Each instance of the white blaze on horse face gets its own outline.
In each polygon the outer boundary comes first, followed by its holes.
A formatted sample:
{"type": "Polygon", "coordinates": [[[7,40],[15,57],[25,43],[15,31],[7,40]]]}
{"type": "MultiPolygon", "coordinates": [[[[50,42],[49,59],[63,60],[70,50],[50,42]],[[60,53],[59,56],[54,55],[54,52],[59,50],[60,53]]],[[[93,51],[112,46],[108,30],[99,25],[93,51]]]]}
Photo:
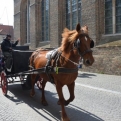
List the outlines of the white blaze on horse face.
{"type": "Polygon", "coordinates": [[[87,37],[85,35],[85,39],[87,42],[87,37]]]}

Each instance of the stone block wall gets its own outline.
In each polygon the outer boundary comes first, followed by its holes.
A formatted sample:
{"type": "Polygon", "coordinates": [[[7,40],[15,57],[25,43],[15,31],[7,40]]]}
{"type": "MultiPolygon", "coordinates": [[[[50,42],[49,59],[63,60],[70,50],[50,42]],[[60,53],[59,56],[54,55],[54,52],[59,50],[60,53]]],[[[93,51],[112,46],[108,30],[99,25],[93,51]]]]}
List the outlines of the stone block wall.
{"type": "MultiPolygon", "coordinates": [[[[28,35],[30,39],[30,44],[29,44],[31,48],[36,48],[36,47],[49,45],[51,47],[56,47],[60,46],[61,42],[61,35],[63,30],[66,26],[66,0],[49,0],[50,2],[49,6],[50,10],[49,12],[50,14],[49,18],[50,26],[50,39],[49,43],[47,42],[42,42],[41,39],[41,0],[30,0],[30,34],[28,35]]],[[[89,34],[91,38],[95,41],[97,45],[100,44],[105,43],[110,41],[114,41],[120,39],[121,37],[120,32],[119,35],[115,34],[109,35],[105,35],[105,0],[81,0],[81,4],[82,4],[81,8],[82,8],[81,16],[82,22],[81,24],[82,26],[87,25],[89,29],[89,34]]],[[[27,35],[26,28],[27,24],[26,17],[26,13],[25,11],[27,3],[27,0],[14,0],[14,32],[15,38],[20,37],[21,37],[21,45],[27,44],[26,43],[27,35]]]]}
{"type": "Polygon", "coordinates": [[[118,34],[113,34],[107,35],[103,35],[100,42],[99,43],[100,45],[106,43],[115,41],[120,40],[121,40],[121,34],[120,33],[118,34]]]}
{"type": "Polygon", "coordinates": [[[50,39],[51,47],[58,47],[59,45],[58,41],[59,39],[59,35],[58,37],[59,34],[58,27],[59,29],[58,20],[59,22],[58,18],[59,20],[58,13],[58,0],[50,0],[50,39]]]}
{"type": "Polygon", "coordinates": [[[98,44],[102,41],[103,41],[102,39],[102,35],[106,34],[105,33],[105,0],[96,0],[95,3],[96,12],[95,10],[96,15],[95,13],[96,23],[96,31],[95,29],[96,33],[96,44],[98,44]]]}
{"type": "Polygon", "coordinates": [[[121,75],[121,47],[114,46],[112,47],[108,47],[94,48],[93,53],[95,61],[93,65],[89,67],[85,67],[83,64],[83,68],[79,70],[84,71],[96,73],[106,74],[117,75],[121,75]]]}
{"type": "Polygon", "coordinates": [[[30,0],[30,33],[29,34],[31,43],[30,46],[31,50],[32,49],[36,48],[36,15],[35,17],[36,13],[35,15],[36,12],[35,11],[36,7],[35,0],[30,0]]]}
{"type": "Polygon", "coordinates": [[[96,40],[96,15],[95,17],[96,11],[95,4],[95,0],[82,0],[82,10],[81,14],[82,18],[82,24],[83,26],[86,25],[89,27],[89,35],[91,35],[91,37],[95,42],[96,40]]]}
{"type": "MultiPolygon", "coordinates": [[[[20,37],[20,6],[21,0],[14,0],[14,39],[16,39],[20,37]]],[[[20,43],[19,42],[19,44],[20,44],[20,43]]]]}

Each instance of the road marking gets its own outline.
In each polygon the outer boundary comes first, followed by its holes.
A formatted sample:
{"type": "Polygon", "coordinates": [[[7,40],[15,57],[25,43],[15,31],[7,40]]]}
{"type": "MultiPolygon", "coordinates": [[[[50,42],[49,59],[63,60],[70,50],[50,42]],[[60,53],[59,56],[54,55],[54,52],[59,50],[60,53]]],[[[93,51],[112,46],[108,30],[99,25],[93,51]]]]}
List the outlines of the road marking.
{"type": "Polygon", "coordinates": [[[88,85],[83,84],[75,83],[76,85],[88,88],[96,90],[110,93],[117,94],[119,95],[120,94],[121,96],[121,92],[114,91],[112,90],[108,90],[103,88],[95,87],[88,85]]]}

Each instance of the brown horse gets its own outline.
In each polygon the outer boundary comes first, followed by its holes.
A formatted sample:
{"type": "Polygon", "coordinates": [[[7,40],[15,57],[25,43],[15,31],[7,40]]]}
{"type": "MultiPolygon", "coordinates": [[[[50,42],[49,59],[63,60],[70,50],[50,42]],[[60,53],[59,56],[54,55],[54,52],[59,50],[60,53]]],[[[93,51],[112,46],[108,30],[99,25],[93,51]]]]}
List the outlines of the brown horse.
{"type": "MultiPolygon", "coordinates": [[[[61,67],[64,67],[71,70],[72,69],[76,69],[79,62],[79,58],[82,56],[84,65],[89,66],[90,66],[93,64],[94,60],[92,53],[91,47],[93,46],[94,42],[90,38],[88,35],[88,28],[86,27],[85,26],[82,30],[79,23],[78,25],[77,23],[76,30],[71,31],[66,28],[65,28],[63,33],[62,34],[62,43],[60,47],[57,50],[60,54],[56,60],[57,63],[53,63],[55,62],[54,58],[53,61],[52,59],[50,65],[61,67]]],[[[74,95],[75,79],[77,78],[78,72],[79,71],[76,71],[72,73],[56,73],[50,74],[51,77],[54,81],[59,98],[58,104],[60,104],[62,109],[62,121],[69,121],[69,119],[66,113],[64,106],[69,104],[72,100],[73,101],[75,96],[74,95]],[[65,100],[62,91],[62,87],[66,84],[70,93],[70,96],[68,100],[65,100]]],[[[46,55],[48,51],[49,50],[45,50],[39,49],[33,53],[30,58],[30,65],[34,67],[36,69],[44,67],[47,63],[47,60],[46,55]]],[[[42,84],[42,96],[41,101],[43,105],[47,105],[47,102],[45,98],[44,91],[45,86],[47,81],[49,81],[50,78],[48,77],[46,73],[41,73],[40,76],[43,79],[42,84]]],[[[32,97],[35,93],[34,88],[35,82],[37,75],[32,75],[32,88],[31,95],[32,97]]]]}

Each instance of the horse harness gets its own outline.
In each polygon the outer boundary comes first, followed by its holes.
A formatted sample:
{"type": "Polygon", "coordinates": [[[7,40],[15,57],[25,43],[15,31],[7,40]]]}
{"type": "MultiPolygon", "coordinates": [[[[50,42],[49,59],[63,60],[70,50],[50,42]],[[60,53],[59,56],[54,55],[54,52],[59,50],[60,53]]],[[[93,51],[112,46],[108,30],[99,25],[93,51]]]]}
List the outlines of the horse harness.
{"type": "MultiPolygon", "coordinates": [[[[80,56],[83,58],[83,56],[87,53],[94,52],[90,49],[88,49],[81,53],[80,47],[81,41],[80,39],[77,39],[73,44],[74,49],[73,47],[74,50],[76,48],[80,56]]],[[[94,41],[86,34],[84,34],[82,35],[90,39],[91,40],[90,47],[91,48],[95,47],[94,46],[94,41]]]]}
{"type": "MultiPolygon", "coordinates": [[[[54,80],[50,72],[53,72],[54,68],[56,73],[56,74],[61,73],[74,73],[78,71],[78,67],[73,69],[66,68],[62,67],[58,67],[58,62],[61,56],[65,58],[65,59],[69,59],[67,60],[78,66],[78,63],[74,62],[71,60],[62,55],[62,51],[59,52],[56,48],[56,51],[52,51],[55,53],[51,53],[50,58],[48,59],[46,64],[44,68],[44,71],[48,77],[51,83],[54,83],[54,80]],[[54,67],[55,64],[56,67],[54,67]]],[[[82,57],[87,53],[89,53],[93,51],[91,49],[87,49],[87,50],[81,53],[80,46],[81,42],[78,38],[73,44],[74,48],[76,48],[80,56],[82,57]]],[[[94,47],[94,43],[92,39],[90,45],[90,48],[93,48],[94,47]]],[[[87,36],[88,38],[88,35],[84,35],[87,36]]],[[[34,68],[34,63],[33,66],[34,68]]]]}
{"type": "Polygon", "coordinates": [[[61,73],[73,73],[78,72],[78,68],[71,69],[62,67],[58,67],[58,62],[61,56],[63,57],[62,54],[62,50],[60,53],[58,50],[54,52],[54,55],[53,53],[51,57],[47,62],[45,68],[45,72],[49,79],[51,83],[54,83],[54,80],[52,76],[49,72],[53,71],[54,67],[55,69],[56,74],[61,73]],[[55,68],[54,66],[55,64],[55,68]]]}
{"type": "MultiPolygon", "coordinates": [[[[50,70],[49,65],[51,65],[53,68],[54,62],[56,65],[56,73],[58,73],[58,62],[60,57],[62,56],[63,57],[75,65],[77,65],[78,67],[79,64],[75,62],[74,62],[71,60],[62,55],[62,50],[61,52],[57,51],[53,54],[53,55],[47,62],[45,67],[46,67],[45,71],[48,77],[53,84],[53,78],[52,77],[48,72],[49,68],[50,70]],[[52,60],[54,60],[52,64],[52,66],[51,64],[52,60]]],[[[89,53],[93,51],[90,49],[88,49],[81,53],[80,46],[81,42],[78,38],[73,44],[74,48],[76,48],[80,56],[83,58],[83,56],[87,53],[89,53]]],[[[71,71],[73,73],[78,71],[78,68],[72,69],[63,68],[61,71],[65,73],[66,72],[68,71],[69,73],[71,71]]],[[[94,42],[90,37],[91,43],[90,44],[90,48],[93,48],[94,46],[94,42]]],[[[84,34],[84,36],[89,37],[87,34],[84,34]]]]}

